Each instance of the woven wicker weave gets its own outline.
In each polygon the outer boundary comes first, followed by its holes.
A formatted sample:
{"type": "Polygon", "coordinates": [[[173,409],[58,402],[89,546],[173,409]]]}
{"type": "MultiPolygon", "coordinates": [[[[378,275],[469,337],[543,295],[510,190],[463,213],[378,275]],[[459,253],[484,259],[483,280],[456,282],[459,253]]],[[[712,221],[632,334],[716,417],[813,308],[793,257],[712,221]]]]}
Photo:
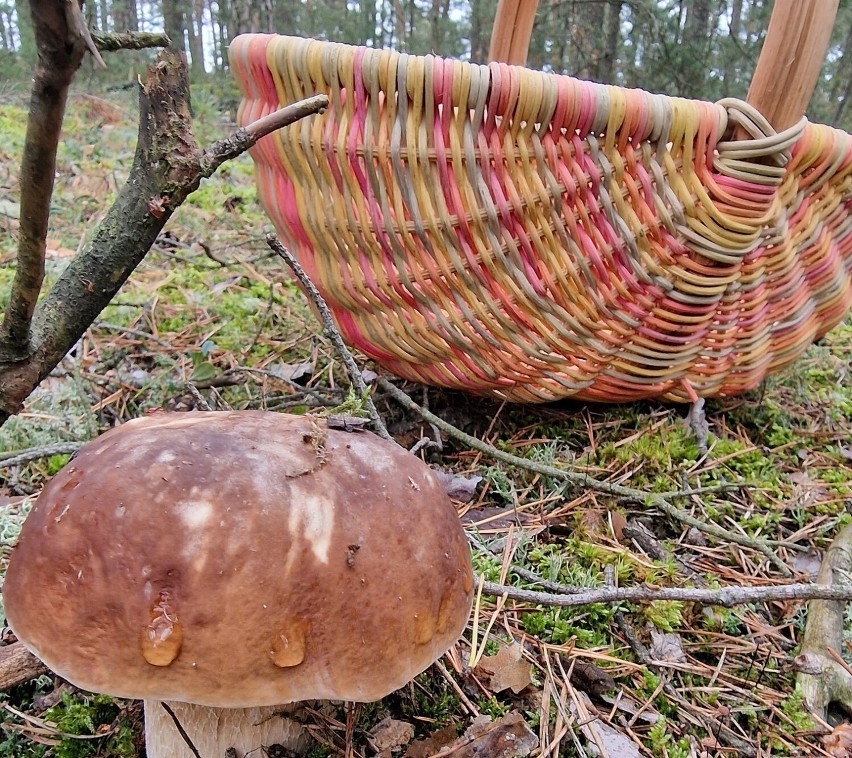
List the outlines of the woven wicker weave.
{"type": "Polygon", "coordinates": [[[231,63],[244,95],[238,119],[247,124],[290,102],[320,92],[330,96],[330,109],[262,140],[253,150],[260,196],[275,225],[326,298],[347,341],[393,373],[420,382],[527,402],[546,401],[569,396],[606,402],[658,397],[679,401],[744,392],[790,362],[845,316],[852,298],[852,137],[844,132],[804,122],[779,135],[747,104],[735,100],[712,104],[599,85],[498,63],[484,66],[275,35],[242,35],[231,44],[231,63]],[[742,124],[755,139],[735,142],[728,138],[735,124],[742,124]]]}

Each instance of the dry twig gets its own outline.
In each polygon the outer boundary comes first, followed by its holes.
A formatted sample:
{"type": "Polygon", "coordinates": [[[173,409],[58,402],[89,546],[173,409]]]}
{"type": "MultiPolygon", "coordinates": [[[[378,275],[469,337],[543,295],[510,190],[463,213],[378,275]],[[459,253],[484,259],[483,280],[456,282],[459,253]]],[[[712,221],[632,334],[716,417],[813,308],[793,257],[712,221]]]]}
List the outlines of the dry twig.
{"type": "Polygon", "coordinates": [[[758,602],[822,599],[840,601],[852,601],[852,586],[834,586],[823,584],[793,584],[758,587],[729,586],[718,588],[688,588],[604,587],[579,591],[576,587],[565,586],[565,593],[548,593],[507,586],[490,582],[483,582],[484,592],[498,597],[504,595],[517,600],[544,605],[563,607],[585,605],[597,603],[679,601],[727,607],[758,602]]]}
{"type": "MultiPolygon", "coordinates": [[[[802,694],[809,709],[822,720],[826,721],[828,706],[834,701],[852,714],[852,676],[848,666],[841,660],[837,661],[837,654],[842,649],[845,605],[843,597],[814,599],[808,606],[808,617],[802,640],[801,651],[794,661],[798,670],[797,687],[802,694]]],[[[852,584],[835,584],[841,577],[848,576],[852,566],[852,523],[839,533],[829,548],[822,562],[816,581],[827,586],[833,586],[838,590],[852,590],[852,584]]]]}
{"type": "Polygon", "coordinates": [[[738,544],[763,553],[784,576],[791,576],[790,570],[775,554],[770,546],[782,543],[755,539],[700,520],[673,505],[669,499],[674,495],[681,496],[691,494],[689,490],[676,493],[646,493],[637,489],[598,480],[587,474],[558,468],[512,455],[460,430],[418,405],[405,393],[387,380],[380,378],[378,382],[380,387],[395,398],[403,406],[415,412],[449,436],[482,453],[502,462],[571,484],[659,508],[670,517],[719,539],[738,544]]]}
{"type": "Polygon", "coordinates": [[[325,333],[337,351],[345,367],[351,383],[364,403],[371,421],[377,434],[386,440],[393,441],[386,428],[374,404],[369,390],[364,381],[360,371],[345,343],[322,296],[293,255],[285,248],[274,234],[268,234],[267,243],[273,251],[285,261],[302,285],[319,312],[325,333]]]}

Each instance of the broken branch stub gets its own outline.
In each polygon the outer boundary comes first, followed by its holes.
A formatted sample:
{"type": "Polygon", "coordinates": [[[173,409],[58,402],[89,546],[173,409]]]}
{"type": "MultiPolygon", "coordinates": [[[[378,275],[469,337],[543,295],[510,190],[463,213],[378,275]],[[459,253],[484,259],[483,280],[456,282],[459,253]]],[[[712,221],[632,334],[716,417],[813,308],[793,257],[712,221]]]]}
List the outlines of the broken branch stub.
{"type": "MultiPolygon", "coordinates": [[[[56,366],[102,312],[149,250],[173,213],[219,165],[250,148],[265,133],[259,129],[249,132],[244,129],[204,150],[198,148],[192,128],[187,71],[183,58],[170,51],[161,51],[139,88],[140,114],[137,147],[128,180],[93,235],[34,310],[32,321],[14,329],[29,333],[28,348],[23,352],[15,347],[21,340],[6,338],[6,331],[0,333],[0,425],[19,410],[24,400],[56,366]]],[[[326,101],[314,98],[306,108],[294,103],[283,117],[267,122],[269,129],[319,111],[326,101]]],[[[39,265],[35,262],[19,261],[19,269],[39,265]]],[[[41,278],[29,288],[38,296],[41,278]]],[[[7,319],[10,329],[18,322],[7,319]]]]}
{"type": "MultiPolygon", "coordinates": [[[[852,715],[852,675],[847,667],[837,660],[843,645],[844,616],[846,603],[842,600],[816,599],[809,602],[807,619],[800,652],[796,657],[794,663],[798,671],[797,687],[810,711],[825,722],[829,704],[836,703],[852,715]]],[[[849,575],[852,570],[852,523],[841,530],[827,551],[817,577],[817,583],[830,586],[840,584],[839,580],[849,575]]]]}

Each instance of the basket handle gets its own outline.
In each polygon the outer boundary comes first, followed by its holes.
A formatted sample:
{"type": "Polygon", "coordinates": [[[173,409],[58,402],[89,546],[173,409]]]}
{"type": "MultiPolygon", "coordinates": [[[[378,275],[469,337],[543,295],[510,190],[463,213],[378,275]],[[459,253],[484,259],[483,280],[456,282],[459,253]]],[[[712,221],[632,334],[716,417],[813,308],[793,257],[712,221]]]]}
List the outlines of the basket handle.
{"type": "MultiPolygon", "coordinates": [[[[766,36],[747,96],[748,102],[764,115],[778,132],[795,125],[804,114],[816,84],[828,46],[840,0],[775,0],[766,36]]],[[[500,0],[496,13],[488,59],[516,65],[525,65],[536,11],[540,0],[500,0]]],[[[749,137],[744,131],[742,137],[749,137]]]]}
{"type": "Polygon", "coordinates": [[[766,36],[748,92],[747,101],[759,111],[778,132],[794,125],[803,117],[817,82],[829,42],[840,0],[775,0],[766,36]]]}
{"type": "Polygon", "coordinates": [[[489,51],[489,60],[522,66],[526,64],[531,35],[539,0],[499,0],[492,32],[489,51]]]}

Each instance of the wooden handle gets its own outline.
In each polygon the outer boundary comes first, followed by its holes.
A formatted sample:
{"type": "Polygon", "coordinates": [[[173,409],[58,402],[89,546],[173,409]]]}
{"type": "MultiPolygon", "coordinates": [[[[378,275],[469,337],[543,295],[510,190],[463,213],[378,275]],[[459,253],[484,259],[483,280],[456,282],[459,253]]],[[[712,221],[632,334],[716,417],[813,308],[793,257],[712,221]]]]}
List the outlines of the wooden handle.
{"type": "Polygon", "coordinates": [[[500,0],[496,13],[489,51],[489,60],[503,62],[515,65],[526,65],[529,45],[537,8],[540,0],[500,0]]]}
{"type": "Polygon", "coordinates": [[[770,122],[778,132],[795,125],[804,115],[817,81],[828,46],[838,7],[839,0],[775,0],[767,33],[746,99],[770,122]]]}

